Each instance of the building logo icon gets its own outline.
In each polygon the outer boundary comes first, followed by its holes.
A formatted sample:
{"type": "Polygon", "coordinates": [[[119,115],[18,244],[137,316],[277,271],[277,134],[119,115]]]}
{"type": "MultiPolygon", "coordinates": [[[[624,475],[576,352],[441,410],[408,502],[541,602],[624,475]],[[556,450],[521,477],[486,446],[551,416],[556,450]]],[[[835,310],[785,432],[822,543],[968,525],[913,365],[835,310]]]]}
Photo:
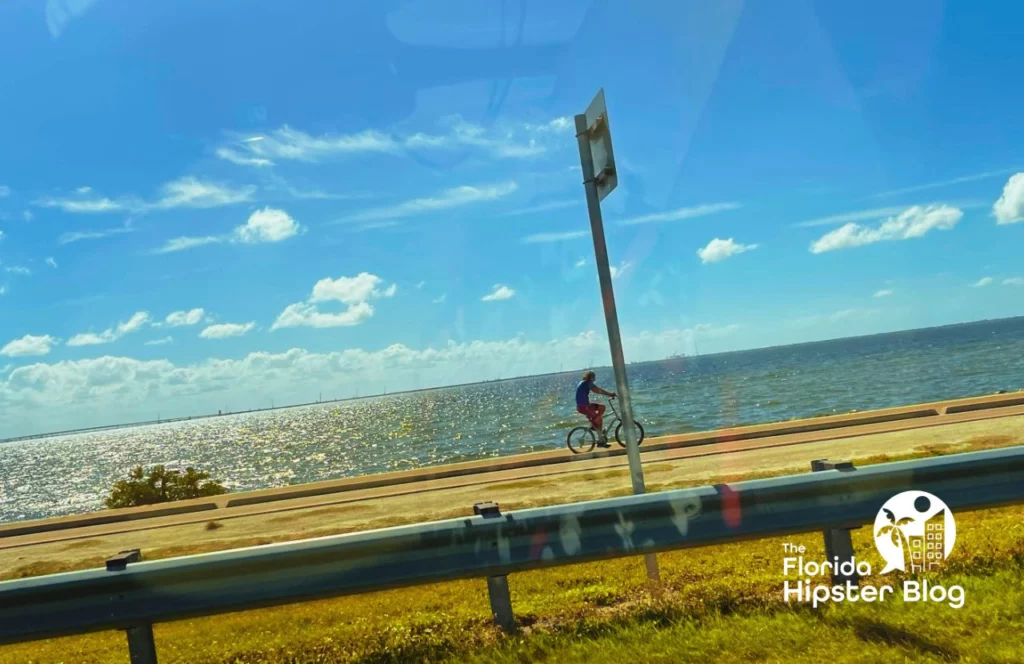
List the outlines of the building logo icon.
{"type": "Polygon", "coordinates": [[[889,499],[878,512],[874,525],[876,547],[886,562],[882,574],[897,569],[914,573],[928,571],[939,567],[952,551],[955,542],[956,532],[954,517],[948,507],[942,500],[927,492],[911,490],[903,492],[889,499]]]}

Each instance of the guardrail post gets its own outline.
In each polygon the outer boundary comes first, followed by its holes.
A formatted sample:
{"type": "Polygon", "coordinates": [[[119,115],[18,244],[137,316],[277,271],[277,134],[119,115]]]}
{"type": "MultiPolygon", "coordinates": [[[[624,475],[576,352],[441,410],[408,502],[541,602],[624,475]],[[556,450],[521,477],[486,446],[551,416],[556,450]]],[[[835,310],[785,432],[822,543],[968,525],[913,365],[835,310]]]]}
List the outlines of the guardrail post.
{"type": "Polygon", "coordinates": [[[141,561],[142,558],[140,549],[130,549],[121,551],[116,555],[109,558],[105,561],[106,571],[121,571],[125,570],[128,564],[141,561]]]}
{"type": "MultiPolygon", "coordinates": [[[[130,664],[157,664],[155,644],[151,623],[143,623],[126,629],[130,660],[130,664]]],[[[119,552],[105,561],[106,571],[111,572],[120,572],[126,570],[129,564],[141,561],[142,557],[140,549],[128,549],[119,552]]]]}
{"type": "Polygon", "coordinates": [[[510,593],[507,576],[487,577],[487,583],[491,610],[495,623],[506,632],[512,632],[515,628],[515,619],[511,603],[510,593]]]}
{"type": "MultiPolygon", "coordinates": [[[[494,622],[506,632],[513,632],[515,628],[515,619],[511,603],[510,593],[507,576],[487,576],[487,585],[491,610],[494,622]]],[[[474,505],[474,514],[486,518],[500,517],[500,509],[497,503],[491,502],[482,502],[474,505]]]]}
{"type": "Polygon", "coordinates": [[[153,633],[151,624],[147,623],[131,627],[126,630],[131,664],[157,664],[157,658],[153,633]]]}
{"type": "MultiPolygon", "coordinates": [[[[847,561],[854,567],[849,575],[843,574],[837,567],[832,571],[832,585],[843,585],[848,582],[854,585],[859,585],[860,576],[855,569],[854,553],[850,531],[861,526],[829,528],[823,531],[826,554],[826,559],[831,563],[837,560],[841,564],[847,561]]],[[[833,462],[826,459],[818,459],[811,462],[811,472],[830,470],[837,470],[841,472],[851,472],[857,470],[851,462],[847,461],[833,462]]]]}

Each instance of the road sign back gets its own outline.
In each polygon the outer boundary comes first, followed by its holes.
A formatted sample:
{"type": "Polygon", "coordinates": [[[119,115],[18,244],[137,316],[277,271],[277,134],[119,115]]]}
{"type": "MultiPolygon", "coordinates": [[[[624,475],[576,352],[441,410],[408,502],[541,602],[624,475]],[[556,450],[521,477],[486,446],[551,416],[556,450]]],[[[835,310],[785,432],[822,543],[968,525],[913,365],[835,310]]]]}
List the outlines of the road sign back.
{"type": "Polygon", "coordinates": [[[603,87],[597,94],[585,112],[588,130],[588,134],[594,163],[594,170],[599,200],[603,200],[617,185],[617,175],[612,146],[612,142],[603,87]]]}

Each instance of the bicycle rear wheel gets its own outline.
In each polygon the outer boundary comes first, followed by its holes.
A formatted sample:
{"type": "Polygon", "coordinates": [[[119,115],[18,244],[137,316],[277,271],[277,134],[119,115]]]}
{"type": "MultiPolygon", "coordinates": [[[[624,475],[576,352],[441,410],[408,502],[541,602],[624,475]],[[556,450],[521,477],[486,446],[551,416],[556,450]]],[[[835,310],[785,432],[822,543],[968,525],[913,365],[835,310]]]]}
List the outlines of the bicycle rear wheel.
{"type": "Polygon", "coordinates": [[[576,427],[571,430],[567,436],[567,446],[572,452],[577,454],[591,452],[594,448],[596,443],[596,439],[593,429],[586,427],[576,427]]]}
{"type": "MultiPolygon", "coordinates": [[[[626,447],[626,443],[623,430],[622,424],[620,421],[615,429],[615,438],[619,445],[624,448],[626,447]]],[[[644,429],[640,422],[633,420],[637,428],[638,438],[638,445],[643,442],[645,435],[644,429]]]]}

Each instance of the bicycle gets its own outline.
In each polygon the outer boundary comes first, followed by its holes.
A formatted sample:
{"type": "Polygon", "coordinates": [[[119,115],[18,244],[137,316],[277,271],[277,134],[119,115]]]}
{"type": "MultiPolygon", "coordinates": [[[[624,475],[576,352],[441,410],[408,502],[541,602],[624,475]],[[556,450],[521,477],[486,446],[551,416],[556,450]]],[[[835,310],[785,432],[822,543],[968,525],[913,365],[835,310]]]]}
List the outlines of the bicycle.
{"type": "MultiPolygon", "coordinates": [[[[597,433],[592,425],[575,427],[568,433],[566,441],[568,448],[575,454],[591,452],[597,444],[597,433]]],[[[626,445],[621,418],[614,406],[613,399],[609,399],[608,404],[612,415],[604,420],[604,432],[606,440],[609,431],[614,431],[615,440],[624,449],[626,445]]],[[[643,427],[639,421],[634,420],[638,436],[638,446],[644,439],[645,434],[643,427]]]]}

